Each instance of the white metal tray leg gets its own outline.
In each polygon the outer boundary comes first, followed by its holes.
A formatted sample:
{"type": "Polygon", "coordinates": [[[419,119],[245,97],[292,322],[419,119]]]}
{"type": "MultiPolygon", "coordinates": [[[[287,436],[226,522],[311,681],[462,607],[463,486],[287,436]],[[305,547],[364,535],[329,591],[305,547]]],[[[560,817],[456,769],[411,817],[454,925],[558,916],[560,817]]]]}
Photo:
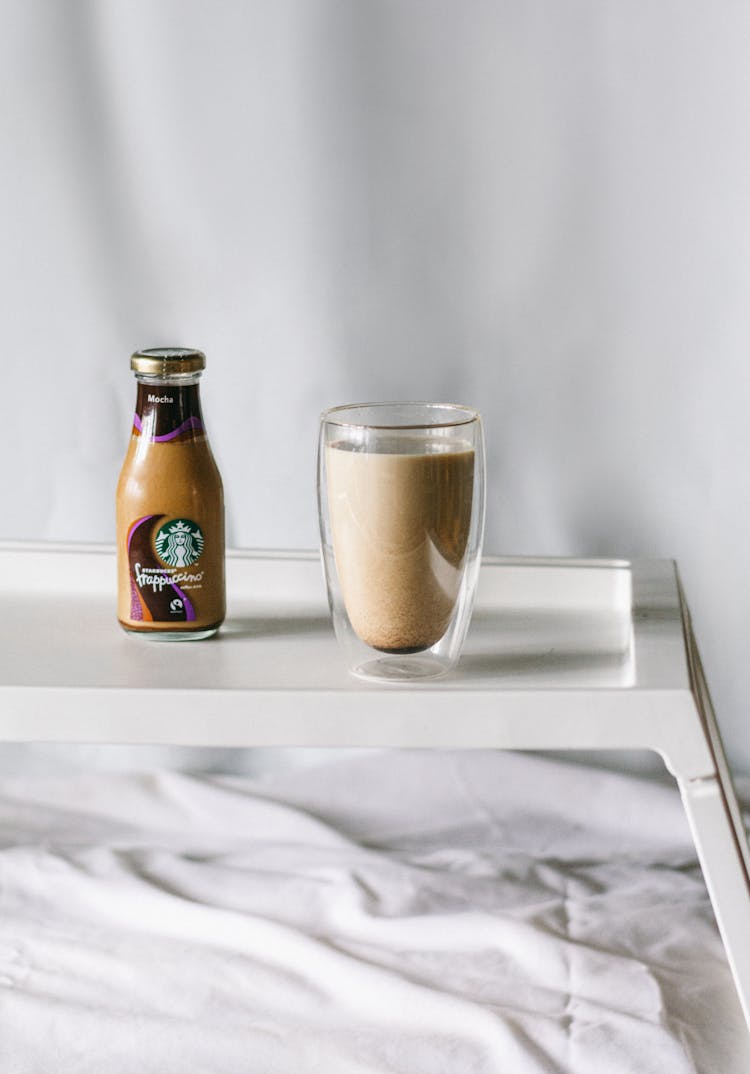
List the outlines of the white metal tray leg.
{"type": "Polygon", "coordinates": [[[687,607],[683,596],[685,633],[696,713],[696,730],[708,743],[714,764],[713,773],[692,777],[675,772],[701,866],[747,1025],[750,1031],[750,853],[747,836],[714,712],[687,607]]]}
{"type": "Polygon", "coordinates": [[[742,850],[738,842],[731,817],[731,811],[719,776],[698,779],[677,780],[701,866],[747,1025],[750,1031],[750,884],[742,850]]]}

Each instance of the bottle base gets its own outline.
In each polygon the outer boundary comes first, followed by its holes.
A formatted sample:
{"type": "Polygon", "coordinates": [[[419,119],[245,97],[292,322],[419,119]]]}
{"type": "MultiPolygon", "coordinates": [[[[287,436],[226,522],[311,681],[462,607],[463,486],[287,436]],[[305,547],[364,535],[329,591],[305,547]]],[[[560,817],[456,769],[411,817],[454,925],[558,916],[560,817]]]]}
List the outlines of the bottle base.
{"type": "Polygon", "coordinates": [[[169,629],[165,630],[152,627],[136,627],[119,621],[122,628],[126,633],[152,641],[166,642],[181,641],[179,642],[204,640],[213,636],[218,632],[221,623],[212,624],[206,627],[193,630],[179,630],[169,629]]]}

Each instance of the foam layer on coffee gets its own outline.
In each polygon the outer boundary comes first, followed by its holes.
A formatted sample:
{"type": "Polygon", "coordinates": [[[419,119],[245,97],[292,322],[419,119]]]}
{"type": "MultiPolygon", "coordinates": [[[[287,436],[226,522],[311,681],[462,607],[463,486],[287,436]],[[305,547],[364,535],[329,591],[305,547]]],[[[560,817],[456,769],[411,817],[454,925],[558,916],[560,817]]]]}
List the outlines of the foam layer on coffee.
{"type": "Polygon", "coordinates": [[[336,565],[347,613],[357,635],[368,645],[384,651],[411,652],[428,649],[443,636],[452,615],[460,587],[464,559],[470,531],[474,474],[474,452],[470,444],[433,438],[399,436],[379,443],[377,452],[359,450],[344,442],[327,445],[326,460],[330,517],[336,565]]]}

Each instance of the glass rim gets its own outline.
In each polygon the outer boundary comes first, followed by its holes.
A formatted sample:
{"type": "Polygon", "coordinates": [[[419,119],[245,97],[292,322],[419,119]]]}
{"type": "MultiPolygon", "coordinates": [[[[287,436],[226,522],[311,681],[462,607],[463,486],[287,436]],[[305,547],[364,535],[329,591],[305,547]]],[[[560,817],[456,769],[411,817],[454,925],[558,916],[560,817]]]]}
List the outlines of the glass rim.
{"type": "Polygon", "coordinates": [[[378,402],[354,403],[334,406],[321,413],[321,424],[329,424],[337,426],[360,429],[387,430],[455,428],[481,421],[479,411],[462,404],[412,401],[378,402]],[[428,409],[440,411],[452,412],[458,416],[452,420],[432,422],[404,422],[348,421],[339,419],[339,415],[344,415],[348,412],[367,409],[375,411],[398,406],[428,409]]]}

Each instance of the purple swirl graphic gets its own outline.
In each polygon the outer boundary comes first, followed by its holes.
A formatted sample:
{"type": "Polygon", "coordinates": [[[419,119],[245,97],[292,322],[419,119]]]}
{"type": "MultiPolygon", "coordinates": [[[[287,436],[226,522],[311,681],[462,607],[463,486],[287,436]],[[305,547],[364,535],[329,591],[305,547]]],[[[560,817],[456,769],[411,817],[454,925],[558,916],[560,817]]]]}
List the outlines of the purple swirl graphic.
{"type": "MultiPolygon", "coordinates": [[[[176,438],[188,430],[203,431],[203,425],[200,419],[195,416],[191,416],[181,423],[177,428],[166,434],[149,437],[150,442],[166,442],[176,438]]],[[[134,425],[141,434],[143,430],[141,419],[136,413],[134,416],[134,425]]]]}
{"type": "Polygon", "coordinates": [[[138,594],[138,590],[135,582],[131,575],[130,581],[131,591],[131,609],[130,618],[135,621],[143,621],[143,613],[138,594]]]}
{"type": "Polygon", "coordinates": [[[131,543],[136,532],[140,527],[144,523],[157,516],[151,515],[143,516],[134,523],[132,525],[129,532],[127,545],[128,553],[130,553],[131,543]]]}
{"type": "Polygon", "coordinates": [[[175,429],[169,433],[158,436],[151,437],[150,439],[155,442],[164,442],[174,439],[183,433],[189,430],[202,431],[203,427],[202,423],[199,418],[192,416],[183,422],[175,429]]]}

